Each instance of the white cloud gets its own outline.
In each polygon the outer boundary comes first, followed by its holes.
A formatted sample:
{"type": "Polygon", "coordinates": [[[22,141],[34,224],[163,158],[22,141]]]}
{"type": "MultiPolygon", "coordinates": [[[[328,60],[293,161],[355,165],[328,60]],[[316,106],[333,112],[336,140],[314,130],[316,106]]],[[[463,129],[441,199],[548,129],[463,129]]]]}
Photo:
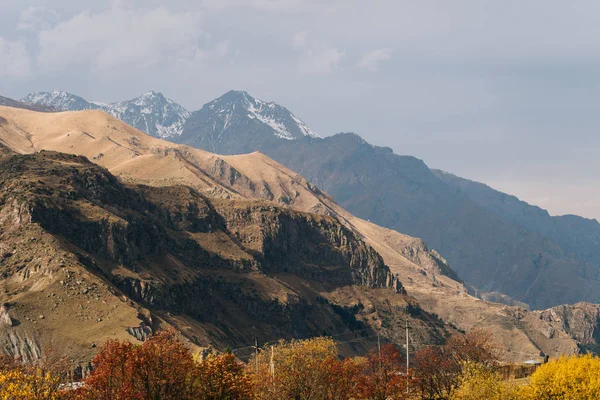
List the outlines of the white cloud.
{"type": "Polygon", "coordinates": [[[344,4],[344,0],[203,0],[200,4],[207,9],[211,9],[220,11],[232,8],[244,7],[253,8],[258,10],[276,13],[305,13],[309,12],[328,13],[332,12],[340,4],[344,4]]]}
{"type": "Polygon", "coordinates": [[[230,48],[230,41],[228,40],[224,40],[219,42],[215,45],[215,51],[217,55],[221,57],[225,57],[229,52],[230,48]]]}
{"type": "Polygon", "coordinates": [[[8,41],[0,37],[0,77],[17,78],[25,78],[31,75],[31,58],[24,43],[19,41],[8,41]]]}
{"type": "Polygon", "coordinates": [[[393,51],[389,48],[382,48],[378,49],[365,53],[357,65],[358,68],[366,69],[372,71],[378,71],[380,62],[386,61],[390,59],[393,51]]]}
{"type": "Polygon", "coordinates": [[[54,25],[58,20],[58,15],[55,10],[50,10],[44,7],[36,6],[31,6],[22,10],[21,11],[19,21],[17,25],[17,30],[22,31],[37,31],[43,29],[48,29],[54,25]]]}
{"type": "Polygon", "coordinates": [[[149,10],[139,9],[128,9],[115,6],[98,13],[83,12],[68,20],[61,22],[51,29],[40,31],[39,36],[38,68],[42,71],[61,71],[72,65],[87,65],[93,70],[108,70],[118,67],[142,68],[166,62],[170,62],[188,58],[194,58],[197,54],[202,32],[200,25],[202,14],[197,12],[172,12],[164,8],[158,8],[149,10]]]}
{"type": "Polygon", "coordinates": [[[321,46],[317,44],[314,44],[306,53],[300,64],[300,72],[307,74],[323,74],[331,72],[339,63],[345,53],[335,48],[321,46]]]}
{"type": "Polygon", "coordinates": [[[304,30],[305,31],[301,31],[294,34],[292,39],[294,48],[298,48],[303,47],[306,43],[307,39],[308,31],[304,30]]]}

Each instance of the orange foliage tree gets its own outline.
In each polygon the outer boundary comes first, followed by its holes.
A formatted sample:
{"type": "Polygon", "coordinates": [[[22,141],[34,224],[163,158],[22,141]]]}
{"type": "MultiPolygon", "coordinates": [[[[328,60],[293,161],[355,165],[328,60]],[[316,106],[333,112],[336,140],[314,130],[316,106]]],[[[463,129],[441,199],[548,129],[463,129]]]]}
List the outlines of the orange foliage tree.
{"type": "Polygon", "coordinates": [[[236,361],[235,356],[229,353],[218,355],[209,355],[205,360],[200,361],[196,367],[196,373],[194,377],[194,391],[197,395],[196,399],[201,400],[224,400],[249,399],[254,399],[253,388],[250,378],[245,373],[244,366],[236,361]]]}
{"type": "Polygon", "coordinates": [[[140,400],[145,399],[168,400],[208,399],[215,400],[234,400],[249,399],[251,387],[248,380],[243,373],[243,369],[231,355],[214,356],[205,361],[196,363],[188,349],[181,343],[172,331],[162,331],[146,340],[142,345],[134,345],[128,342],[108,341],[94,360],[95,369],[76,395],[78,399],[95,400],[140,400]]]}

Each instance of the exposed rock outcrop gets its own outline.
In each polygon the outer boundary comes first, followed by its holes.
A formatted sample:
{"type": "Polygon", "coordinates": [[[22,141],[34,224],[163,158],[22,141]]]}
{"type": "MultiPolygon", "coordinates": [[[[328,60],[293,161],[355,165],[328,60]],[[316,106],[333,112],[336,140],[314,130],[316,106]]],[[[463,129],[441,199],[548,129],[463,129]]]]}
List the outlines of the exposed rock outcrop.
{"type": "MultiPolygon", "coordinates": [[[[348,332],[361,325],[357,309],[345,308],[346,297],[324,302],[315,300],[332,292],[343,293],[355,287],[381,291],[370,299],[379,307],[384,307],[382,298],[395,299],[400,315],[406,307],[406,295],[398,278],[391,273],[379,254],[335,218],[294,211],[260,200],[210,199],[190,188],[181,186],[158,188],[123,184],[106,170],[91,163],[85,158],[49,152],[0,158],[0,223],[5,228],[0,239],[4,279],[14,283],[15,290],[30,291],[27,305],[16,299],[20,315],[28,315],[23,331],[12,331],[7,310],[0,317],[8,330],[5,353],[35,359],[43,350],[43,343],[36,341],[33,333],[45,326],[55,326],[58,317],[68,319],[70,324],[90,323],[101,324],[106,329],[107,309],[120,315],[122,307],[151,310],[162,324],[180,327],[193,344],[203,347],[247,344],[249,332],[266,340],[348,332]],[[47,259],[11,255],[22,239],[31,244],[32,254],[53,255],[47,259]],[[87,300],[116,302],[115,296],[124,304],[107,308],[101,305],[92,312],[87,300]],[[54,314],[65,300],[76,301],[77,309],[64,309],[59,316],[54,314]],[[34,306],[47,300],[43,307],[34,306]]],[[[156,327],[138,316],[138,325],[129,323],[123,332],[142,342],[156,327]]],[[[423,338],[437,330],[435,341],[445,336],[443,324],[424,314],[423,338]]],[[[97,339],[86,344],[87,353],[98,343],[97,339]]],[[[12,292],[6,292],[4,299],[12,299],[12,292]]],[[[357,352],[360,345],[347,351],[357,352]]],[[[397,333],[390,327],[390,337],[397,333]]]]}
{"type": "Polygon", "coordinates": [[[595,344],[600,343],[600,305],[588,303],[579,303],[572,305],[562,305],[538,312],[540,319],[552,323],[566,332],[580,343],[585,344],[595,344]]]}

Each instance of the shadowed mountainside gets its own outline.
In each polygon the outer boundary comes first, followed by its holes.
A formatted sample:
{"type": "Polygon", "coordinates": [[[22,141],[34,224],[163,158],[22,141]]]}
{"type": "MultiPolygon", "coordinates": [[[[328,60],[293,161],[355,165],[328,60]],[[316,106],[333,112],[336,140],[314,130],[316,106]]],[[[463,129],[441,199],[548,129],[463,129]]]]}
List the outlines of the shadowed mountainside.
{"type": "MultiPolygon", "coordinates": [[[[325,289],[314,279],[306,288],[307,277],[289,273],[285,276],[295,282],[293,289],[316,291],[328,301],[341,307],[351,307],[357,318],[381,329],[384,336],[398,339],[398,331],[402,335],[402,318],[407,309],[417,318],[430,318],[427,313],[434,313],[462,329],[484,328],[492,331],[507,352],[507,359],[522,360],[536,356],[542,350],[554,355],[576,351],[576,343],[566,332],[558,331],[551,339],[543,335],[548,329],[548,324],[519,307],[509,307],[479,300],[470,295],[441,255],[427,248],[423,241],[357,218],[333,202],[332,198],[306,179],[260,153],[237,156],[220,156],[152,138],[99,111],[42,114],[0,107],[0,115],[5,121],[0,126],[0,141],[19,153],[31,153],[45,149],[81,154],[107,168],[124,182],[164,187],[185,183],[211,202],[220,215],[219,201],[244,204],[253,198],[280,209],[291,209],[337,220],[350,232],[377,251],[393,274],[398,274],[404,287],[419,303],[385,289],[369,289],[365,291],[356,285],[325,289]],[[533,337],[542,334],[542,339],[533,337]]],[[[422,331],[415,329],[412,339],[416,345],[425,344],[439,336],[426,322],[422,331]]],[[[268,212],[262,209],[249,213],[258,224],[268,212]]],[[[185,321],[196,331],[196,323],[186,317],[185,321]]],[[[255,238],[257,234],[252,230],[248,237],[255,238]]],[[[222,248],[219,241],[213,248],[222,248]]],[[[211,242],[203,238],[204,246],[211,242]]],[[[222,213],[227,215],[234,207],[222,213]]]]}

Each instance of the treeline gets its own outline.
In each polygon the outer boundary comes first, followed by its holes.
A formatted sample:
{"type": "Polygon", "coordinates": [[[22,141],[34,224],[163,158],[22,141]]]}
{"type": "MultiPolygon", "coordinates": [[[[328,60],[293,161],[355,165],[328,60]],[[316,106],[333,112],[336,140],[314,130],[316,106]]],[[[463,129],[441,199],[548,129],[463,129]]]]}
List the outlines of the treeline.
{"type": "Polygon", "coordinates": [[[93,361],[95,369],[78,388],[61,386],[59,376],[40,367],[5,364],[0,366],[0,399],[47,400],[279,400],[362,400],[427,399],[471,400],[598,399],[600,392],[600,359],[592,356],[562,358],[542,366],[527,380],[520,383],[504,379],[499,372],[498,352],[488,334],[477,332],[452,338],[443,346],[426,347],[415,354],[413,363],[407,374],[405,361],[394,345],[383,345],[363,357],[339,358],[335,341],[328,338],[288,341],[265,346],[245,364],[238,362],[234,354],[228,352],[200,359],[192,354],[173,332],[159,332],[140,345],[116,341],[107,342],[93,361]]]}

